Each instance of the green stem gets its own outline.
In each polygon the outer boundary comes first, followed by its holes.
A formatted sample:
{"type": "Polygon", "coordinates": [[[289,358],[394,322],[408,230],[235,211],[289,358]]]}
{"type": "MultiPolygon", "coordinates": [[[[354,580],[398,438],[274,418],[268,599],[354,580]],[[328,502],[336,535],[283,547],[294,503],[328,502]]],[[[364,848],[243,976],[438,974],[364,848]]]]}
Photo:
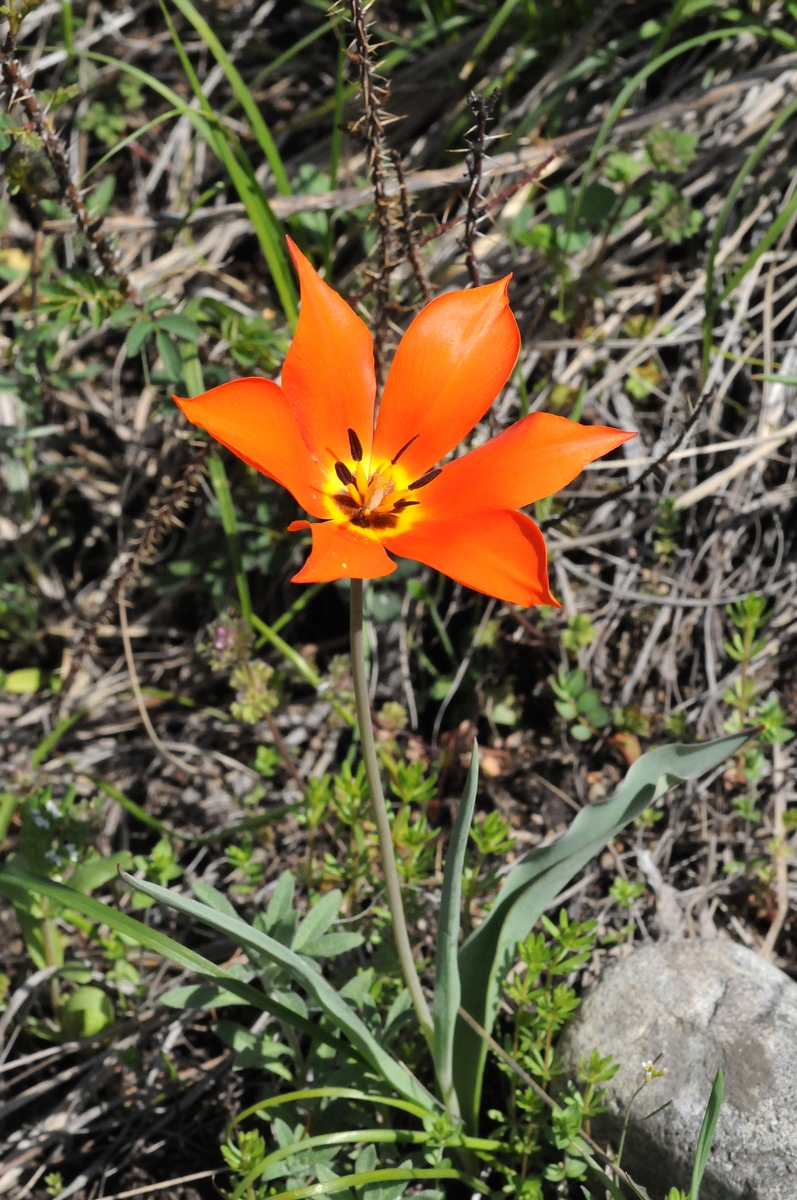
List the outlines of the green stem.
{"type": "MultiPolygon", "coordinates": [[[[60,967],[63,961],[58,940],[59,935],[55,921],[49,914],[50,906],[48,902],[43,900],[42,905],[44,913],[41,928],[45,960],[48,967],[60,967]]],[[[53,975],[50,980],[49,985],[51,1004],[55,1021],[60,1025],[61,1015],[61,996],[59,983],[57,975],[53,975]]]]}
{"type": "Polygon", "coordinates": [[[433,1036],[433,1022],[414,962],[401,895],[399,879],[391,831],[375,747],[365,665],[363,634],[363,603],[364,583],[362,579],[351,579],[350,612],[351,661],[357,719],[359,728],[365,769],[377,830],[389,908],[391,913],[396,946],[405,983],[409,991],[422,1032],[431,1046],[433,1036]]]}

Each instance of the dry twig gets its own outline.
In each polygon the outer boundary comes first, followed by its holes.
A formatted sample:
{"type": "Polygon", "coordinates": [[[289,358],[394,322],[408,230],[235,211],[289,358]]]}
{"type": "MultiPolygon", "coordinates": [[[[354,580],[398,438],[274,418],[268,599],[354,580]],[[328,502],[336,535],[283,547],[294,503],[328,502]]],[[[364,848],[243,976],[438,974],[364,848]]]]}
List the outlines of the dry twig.
{"type": "Polygon", "coordinates": [[[392,157],[399,188],[401,218],[400,229],[404,244],[407,257],[417,283],[425,302],[428,303],[432,297],[432,292],[423,270],[412,226],[413,216],[406,184],[406,180],[401,155],[398,151],[394,151],[392,157]]]}
{"type": "Polygon", "coordinates": [[[92,217],[80,193],[72,180],[66,151],[60,139],[49,124],[45,111],[25,75],[16,53],[15,38],[10,27],[5,43],[0,52],[0,73],[9,93],[9,102],[16,100],[20,103],[41,140],[42,148],[54,171],[63,201],[73,213],[79,232],[85,235],[108,275],[115,279],[122,296],[130,296],[131,290],[129,278],[121,266],[119,257],[102,232],[103,216],[92,217]]]}
{"type": "Polygon", "coordinates": [[[481,192],[487,125],[495,113],[501,97],[501,90],[497,87],[488,99],[473,92],[469,95],[468,102],[475,119],[468,141],[469,150],[466,156],[468,171],[468,190],[464,232],[460,243],[465,251],[466,264],[472,287],[480,286],[480,273],[475,254],[474,241],[479,225],[484,220],[485,208],[481,192]]]}
{"type": "Polygon", "coordinates": [[[376,309],[374,321],[374,356],[377,379],[381,381],[384,375],[385,341],[389,317],[391,260],[393,237],[391,206],[386,186],[384,120],[382,105],[387,89],[378,85],[372,61],[372,49],[369,39],[365,13],[366,7],[361,0],[351,0],[351,16],[354,33],[354,51],[350,52],[357,64],[361,82],[364,110],[363,116],[349,131],[361,137],[367,148],[378,233],[378,271],[376,281],[376,309]]]}
{"type": "Polygon", "coordinates": [[[107,594],[105,601],[84,634],[76,650],[61,689],[54,703],[51,716],[53,721],[57,720],[62,705],[93,642],[100,624],[108,611],[123,600],[125,591],[143,565],[147,562],[165,535],[175,522],[178,512],[185,508],[199,484],[210,448],[209,442],[203,445],[185,469],[182,477],[146,527],[124,566],[118,574],[107,594]]]}

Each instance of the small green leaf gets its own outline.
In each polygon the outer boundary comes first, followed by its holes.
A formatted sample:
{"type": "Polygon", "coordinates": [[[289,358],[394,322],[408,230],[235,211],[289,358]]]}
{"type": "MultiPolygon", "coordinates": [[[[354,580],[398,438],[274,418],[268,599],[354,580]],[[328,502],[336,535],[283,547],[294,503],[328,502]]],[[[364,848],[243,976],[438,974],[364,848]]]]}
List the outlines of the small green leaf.
{"type": "Polygon", "coordinates": [[[197,343],[201,340],[202,332],[199,326],[191,319],[180,313],[169,313],[159,317],[157,321],[157,327],[185,341],[197,343]]]}
{"type": "Polygon", "coordinates": [[[156,332],[156,346],[163,362],[164,369],[171,380],[178,381],[182,375],[182,361],[176,345],[169,335],[159,329],[156,332]]]}
{"type": "Polygon", "coordinates": [[[610,183],[627,184],[636,179],[644,169],[643,165],[629,154],[618,150],[612,150],[608,154],[603,166],[603,174],[610,183]]]}
{"type": "Polygon", "coordinates": [[[590,224],[597,224],[606,219],[612,211],[617,201],[617,196],[612,188],[599,184],[590,184],[585,188],[582,198],[580,213],[580,218],[590,224]]]}
{"type": "Polygon", "coordinates": [[[37,668],[21,668],[4,675],[3,690],[9,693],[21,695],[36,692],[40,688],[42,680],[41,671],[37,668]]]}
{"type": "Polygon", "coordinates": [[[651,163],[657,170],[678,173],[684,172],[691,164],[695,156],[698,139],[697,135],[658,125],[649,130],[646,140],[646,150],[651,163]]]}
{"type": "Polygon", "coordinates": [[[573,191],[571,185],[563,185],[551,189],[546,195],[545,202],[549,212],[555,216],[564,216],[567,212],[572,202],[573,191]]]}
{"type": "Polygon", "coordinates": [[[309,910],[297,929],[291,945],[292,950],[298,953],[310,953],[306,948],[320,940],[337,918],[342,901],[342,894],[339,889],[334,889],[321,897],[309,910]]]}
{"type": "Polygon", "coordinates": [[[64,1033],[70,1039],[78,1039],[97,1035],[113,1024],[116,1017],[115,1008],[109,996],[99,988],[90,986],[79,987],[66,1001],[61,1008],[61,1026],[64,1033]]]}
{"type": "Polygon", "coordinates": [[[127,335],[125,343],[126,352],[128,357],[134,357],[140,350],[149,336],[153,332],[154,326],[152,322],[145,318],[141,318],[134,323],[127,335]]]}

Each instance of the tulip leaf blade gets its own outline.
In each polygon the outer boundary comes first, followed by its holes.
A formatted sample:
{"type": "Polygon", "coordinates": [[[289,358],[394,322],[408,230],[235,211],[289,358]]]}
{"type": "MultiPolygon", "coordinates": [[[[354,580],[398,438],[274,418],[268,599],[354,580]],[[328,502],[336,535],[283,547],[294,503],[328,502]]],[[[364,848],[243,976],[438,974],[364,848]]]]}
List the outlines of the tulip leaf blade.
{"type": "Polygon", "coordinates": [[[260,930],[254,928],[239,918],[228,915],[177,892],[121,872],[121,876],[129,886],[227,936],[236,944],[256,951],[282,967],[310,995],[344,1036],[360,1058],[364,1059],[382,1078],[401,1095],[433,1111],[437,1108],[434,1100],[419,1081],[391,1055],[384,1050],[355,1011],[309,961],[260,930]]]}
{"type": "Polygon", "coordinates": [[[223,991],[237,997],[239,1002],[266,1012],[303,1033],[338,1049],[340,1043],[322,1028],[285,1006],[269,998],[264,992],[233,976],[223,968],[157,930],[148,926],[113,907],[68,886],[32,872],[16,857],[10,857],[0,869],[0,894],[13,899],[21,893],[45,896],[65,908],[67,921],[70,911],[107,926],[124,937],[183,968],[193,971],[205,981],[213,981],[208,986],[220,985],[223,991]]]}
{"type": "MultiPolygon", "coordinates": [[[[632,765],[618,791],[608,801],[583,808],[561,839],[545,847],[534,849],[510,871],[486,919],[466,940],[459,952],[459,969],[462,991],[462,1005],[488,1033],[493,1029],[503,979],[511,963],[517,946],[530,932],[549,903],[604,846],[669,787],[678,782],[697,778],[715,769],[749,740],[749,730],[708,743],[693,745],[674,744],[651,749],[632,765]]],[[[463,1118],[472,1130],[477,1128],[487,1046],[462,1019],[457,1020],[453,1055],[454,1081],[463,1118]]]]}
{"type": "Polygon", "coordinates": [[[468,839],[473,816],[478,785],[478,746],[474,744],[467,780],[450,839],[444,872],[439,915],[434,993],[434,1054],[436,1074],[444,1100],[449,1108],[456,1099],[453,1083],[453,1061],[455,1032],[461,995],[461,987],[458,960],[458,938],[461,914],[462,880],[468,839]]]}

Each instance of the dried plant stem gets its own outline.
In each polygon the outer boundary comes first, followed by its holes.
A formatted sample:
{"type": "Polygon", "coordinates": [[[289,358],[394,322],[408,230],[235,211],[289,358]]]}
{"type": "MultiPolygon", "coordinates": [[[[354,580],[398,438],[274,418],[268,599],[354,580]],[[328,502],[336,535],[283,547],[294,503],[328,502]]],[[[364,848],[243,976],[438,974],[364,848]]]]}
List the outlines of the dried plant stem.
{"type": "Polygon", "coordinates": [[[19,102],[41,140],[42,148],[54,171],[63,201],[73,213],[79,231],[85,235],[108,275],[115,279],[123,296],[131,296],[131,286],[127,275],[122,268],[117,254],[102,232],[103,216],[92,217],[71,176],[66,151],[60,139],[48,123],[45,111],[27,79],[15,51],[15,41],[10,31],[0,52],[0,74],[12,98],[19,102]]]}
{"type": "Polygon", "coordinates": [[[154,746],[164,758],[174,765],[190,774],[201,773],[201,768],[194,767],[173,755],[164,745],[160,739],[149,716],[137,673],[127,620],[124,596],[120,594],[118,600],[118,611],[120,628],[127,667],[138,711],[147,733],[154,746]]]}
{"type": "Polygon", "coordinates": [[[432,292],[423,270],[412,226],[413,217],[401,155],[398,151],[393,151],[392,158],[398,183],[401,215],[400,229],[407,257],[419,288],[426,304],[432,299],[432,292]]]}
{"type": "Polygon", "coordinates": [[[377,829],[388,902],[392,918],[395,942],[405,983],[410,994],[421,1029],[427,1041],[431,1046],[433,1035],[433,1022],[414,962],[402,900],[392,835],[375,747],[365,662],[363,638],[363,608],[364,580],[351,579],[350,614],[351,660],[356,712],[361,740],[363,759],[377,829]]]}
{"type": "Polygon", "coordinates": [[[376,298],[376,310],[374,324],[374,356],[377,381],[384,379],[385,348],[390,306],[389,290],[393,233],[390,199],[388,195],[385,165],[385,140],[381,103],[386,89],[378,86],[374,71],[363,0],[351,0],[351,16],[354,35],[354,58],[358,66],[363,98],[364,114],[353,130],[363,138],[367,151],[378,232],[378,271],[375,288],[376,298]]]}
{"type": "Polygon", "coordinates": [[[84,634],[76,650],[61,690],[55,700],[50,719],[57,720],[61,707],[94,640],[98,628],[106,613],[122,599],[126,588],[153,552],[167,531],[176,523],[177,513],[186,506],[199,483],[210,448],[209,441],[199,451],[185,469],[182,477],[144,530],[138,542],[108,591],[105,601],[84,634]]]}

